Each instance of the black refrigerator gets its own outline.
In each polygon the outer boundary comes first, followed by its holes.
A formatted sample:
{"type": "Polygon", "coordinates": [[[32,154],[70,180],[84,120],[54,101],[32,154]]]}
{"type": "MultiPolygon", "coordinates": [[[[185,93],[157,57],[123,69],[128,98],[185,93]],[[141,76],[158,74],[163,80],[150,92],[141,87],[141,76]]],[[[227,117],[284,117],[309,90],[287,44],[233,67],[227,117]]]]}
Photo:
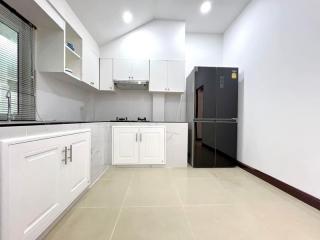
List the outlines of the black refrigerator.
{"type": "Polygon", "coordinates": [[[202,67],[196,67],[187,79],[187,113],[189,124],[189,164],[196,168],[215,168],[232,167],[236,166],[237,150],[237,127],[238,105],[238,68],[202,67]]]}

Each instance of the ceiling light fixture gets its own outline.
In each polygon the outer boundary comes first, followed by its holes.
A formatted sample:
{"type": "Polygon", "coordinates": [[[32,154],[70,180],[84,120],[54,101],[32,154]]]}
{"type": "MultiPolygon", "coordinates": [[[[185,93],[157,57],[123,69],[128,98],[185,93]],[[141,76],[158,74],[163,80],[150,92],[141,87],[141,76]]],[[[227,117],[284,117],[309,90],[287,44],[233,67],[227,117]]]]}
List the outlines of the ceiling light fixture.
{"type": "Polygon", "coordinates": [[[203,14],[206,14],[210,12],[212,7],[212,5],[211,1],[205,1],[201,4],[200,8],[200,12],[203,14]]]}
{"type": "Polygon", "coordinates": [[[133,16],[131,12],[129,11],[125,11],[122,16],[123,20],[126,24],[130,24],[128,23],[132,22],[133,18],[133,16]]]}

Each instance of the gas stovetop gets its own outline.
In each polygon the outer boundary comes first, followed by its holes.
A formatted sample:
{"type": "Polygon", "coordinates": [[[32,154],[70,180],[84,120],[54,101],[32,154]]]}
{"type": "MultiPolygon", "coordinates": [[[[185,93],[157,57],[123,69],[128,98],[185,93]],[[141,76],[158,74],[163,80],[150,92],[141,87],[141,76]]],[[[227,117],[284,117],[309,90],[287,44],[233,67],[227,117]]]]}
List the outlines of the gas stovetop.
{"type": "Polygon", "coordinates": [[[148,121],[146,117],[141,117],[143,118],[138,117],[137,120],[128,119],[127,117],[116,117],[116,120],[111,120],[111,122],[151,122],[149,121],[148,121]]]}

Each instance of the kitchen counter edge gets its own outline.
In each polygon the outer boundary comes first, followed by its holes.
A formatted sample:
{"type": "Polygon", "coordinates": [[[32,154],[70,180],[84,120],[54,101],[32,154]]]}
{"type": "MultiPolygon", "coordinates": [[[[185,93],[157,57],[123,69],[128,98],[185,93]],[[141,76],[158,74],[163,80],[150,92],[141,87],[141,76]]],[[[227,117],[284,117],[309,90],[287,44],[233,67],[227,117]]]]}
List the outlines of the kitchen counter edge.
{"type": "Polygon", "coordinates": [[[164,123],[164,124],[169,123],[188,123],[186,122],[182,122],[164,121],[160,121],[140,122],[123,122],[103,121],[29,121],[23,122],[21,121],[17,122],[13,121],[11,122],[7,122],[3,121],[2,123],[0,120],[0,127],[9,127],[26,126],[45,125],[53,125],[72,124],[77,124],[96,123],[106,123],[125,124],[133,124],[131,123],[137,124],[164,123]]]}

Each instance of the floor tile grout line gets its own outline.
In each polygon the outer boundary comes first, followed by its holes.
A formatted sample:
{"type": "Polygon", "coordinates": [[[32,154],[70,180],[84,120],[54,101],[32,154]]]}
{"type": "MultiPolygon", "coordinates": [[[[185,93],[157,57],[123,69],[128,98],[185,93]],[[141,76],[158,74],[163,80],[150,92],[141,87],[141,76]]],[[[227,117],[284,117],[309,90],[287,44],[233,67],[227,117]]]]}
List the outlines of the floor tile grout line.
{"type": "Polygon", "coordinates": [[[184,218],[186,222],[187,226],[189,229],[191,233],[192,237],[193,240],[196,240],[195,234],[191,227],[191,223],[188,218],[185,210],[185,206],[183,202],[182,198],[177,187],[175,183],[173,183],[173,186],[179,199],[181,205],[184,218]]]}
{"type": "Polygon", "coordinates": [[[131,178],[127,187],[123,200],[121,204],[120,209],[118,214],[112,231],[108,239],[107,237],[106,240],[112,240],[118,223],[123,209],[124,209],[124,205],[128,195],[130,186],[131,186],[134,178],[134,173],[132,177],[131,175],[131,178]]]}
{"type": "Polygon", "coordinates": [[[144,205],[145,206],[141,205],[132,205],[124,206],[123,208],[127,209],[134,208],[174,208],[181,207],[180,203],[179,205],[146,205],[148,206],[144,205]]]}

